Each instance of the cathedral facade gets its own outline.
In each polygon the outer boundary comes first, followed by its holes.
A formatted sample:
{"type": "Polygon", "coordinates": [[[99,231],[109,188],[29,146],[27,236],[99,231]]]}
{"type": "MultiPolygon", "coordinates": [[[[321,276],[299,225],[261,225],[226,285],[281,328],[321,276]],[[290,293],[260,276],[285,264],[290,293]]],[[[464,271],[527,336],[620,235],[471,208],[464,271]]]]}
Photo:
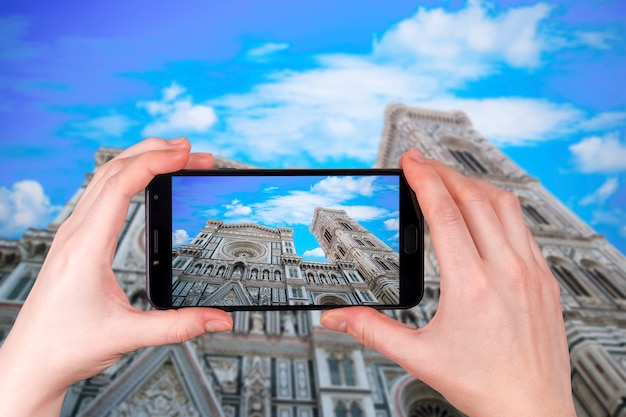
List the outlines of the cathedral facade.
{"type": "Polygon", "coordinates": [[[204,227],[189,244],[179,246],[172,253],[172,269],[173,273],[172,306],[266,306],[399,304],[399,254],[353,219],[343,210],[316,207],[310,228],[329,262],[304,261],[297,253],[294,242],[293,229],[284,227],[276,228],[250,223],[225,224],[222,220],[207,220],[204,227]]]}
{"type": "MultiPolygon", "coordinates": [[[[183,344],[144,349],[127,355],[102,373],[70,388],[61,413],[65,416],[155,416],[292,417],[425,417],[462,416],[442,396],[389,360],[348,337],[320,327],[318,311],[243,311],[233,313],[234,329],[231,333],[207,334],[183,344]]],[[[571,358],[573,391],[578,417],[626,416],[626,258],[475,130],[465,113],[435,111],[392,104],[387,109],[376,167],[396,167],[401,153],[413,147],[419,148],[426,157],[439,160],[470,176],[482,178],[518,195],[528,225],[561,286],[561,298],[571,358]]],[[[374,280],[356,260],[330,259],[343,251],[369,248],[356,242],[358,226],[348,222],[353,231],[335,222],[335,228],[353,239],[350,247],[343,238],[324,238],[323,228],[344,214],[320,211],[323,215],[310,228],[330,258],[327,263],[308,263],[289,251],[289,229],[272,229],[257,225],[237,225],[266,235],[256,243],[283,259],[279,263],[265,262],[257,267],[256,281],[263,281],[267,272],[266,287],[259,286],[258,297],[248,290],[247,301],[261,303],[274,298],[274,288],[284,288],[284,300],[278,291],[277,302],[323,302],[331,294],[350,305],[350,294],[337,294],[332,277],[349,279],[351,271],[360,280],[351,296],[380,300],[394,296],[393,281],[382,264],[375,262],[384,273],[374,280]]],[[[47,230],[31,229],[19,240],[0,239],[0,337],[3,341],[38,273],[58,226],[69,216],[84,189],[84,184],[47,230]]],[[[148,309],[145,293],[144,203],[142,194],[133,198],[112,265],[119,281],[133,304],[148,309]]],[[[421,303],[412,309],[385,311],[391,316],[417,328],[426,325],[436,312],[439,294],[439,268],[427,233],[425,240],[425,295],[421,303]]],[[[209,260],[186,254],[184,248],[174,254],[181,284],[187,278],[189,290],[180,303],[200,303],[206,287],[200,292],[192,278],[208,271],[209,260]]],[[[233,246],[230,253],[240,260],[239,269],[233,264],[229,273],[237,279],[253,277],[254,251],[233,246]]],[[[367,254],[371,260],[376,254],[390,270],[394,269],[394,257],[377,248],[367,254]]],[[[96,166],[110,160],[119,150],[101,148],[96,155],[96,166]]],[[[232,232],[222,224],[206,222],[223,240],[232,232]]],[[[242,163],[216,158],[217,167],[249,168],[242,163]]],[[[226,291],[220,299],[227,303],[246,293],[226,291]]],[[[219,272],[218,260],[213,260],[213,270],[219,272]]]]}

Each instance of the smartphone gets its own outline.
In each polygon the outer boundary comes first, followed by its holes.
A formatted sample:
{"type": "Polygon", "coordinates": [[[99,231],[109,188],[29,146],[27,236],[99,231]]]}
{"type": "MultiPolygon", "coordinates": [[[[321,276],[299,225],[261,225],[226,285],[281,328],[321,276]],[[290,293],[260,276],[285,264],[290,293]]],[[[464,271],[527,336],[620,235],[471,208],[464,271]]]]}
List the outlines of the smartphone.
{"type": "Polygon", "coordinates": [[[415,196],[399,169],[287,169],[283,170],[218,169],[205,171],[184,171],[156,176],[145,190],[147,294],[152,306],[162,309],[196,306],[208,306],[228,310],[269,310],[318,309],[355,305],[364,305],[383,309],[412,307],[422,299],[424,284],[423,251],[423,217],[415,196]]]}

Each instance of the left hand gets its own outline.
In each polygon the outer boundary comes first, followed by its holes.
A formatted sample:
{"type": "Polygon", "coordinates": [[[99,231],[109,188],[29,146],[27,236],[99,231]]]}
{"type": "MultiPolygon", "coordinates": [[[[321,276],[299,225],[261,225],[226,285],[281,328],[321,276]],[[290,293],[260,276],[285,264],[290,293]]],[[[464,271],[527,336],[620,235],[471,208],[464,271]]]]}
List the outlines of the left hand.
{"type": "Polygon", "coordinates": [[[171,140],[149,139],[126,150],[98,169],[70,217],[60,227],[38,277],[16,320],[15,324],[0,351],[0,367],[4,375],[0,379],[0,405],[12,416],[25,415],[58,414],[67,388],[77,382],[101,372],[126,353],[143,347],[183,342],[208,331],[224,331],[232,329],[232,318],[222,310],[199,307],[160,311],[142,311],[133,307],[120,286],[111,267],[119,234],[125,220],[131,198],[143,189],[155,175],[183,169],[210,169],[214,163],[210,154],[190,154],[190,144],[185,138],[171,140]]]}

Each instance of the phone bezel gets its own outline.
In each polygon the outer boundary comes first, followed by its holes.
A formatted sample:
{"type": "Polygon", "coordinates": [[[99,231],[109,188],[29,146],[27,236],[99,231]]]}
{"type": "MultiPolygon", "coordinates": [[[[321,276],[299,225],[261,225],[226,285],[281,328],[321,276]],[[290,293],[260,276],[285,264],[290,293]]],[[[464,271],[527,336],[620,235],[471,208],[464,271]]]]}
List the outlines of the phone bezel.
{"type": "MultiPolygon", "coordinates": [[[[145,189],[146,224],[145,230],[146,266],[146,284],[148,301],[157,309],[181,308],[172,304],[172,176],[356,176],[389,175],[398,176],[400,185],[399,196],[400,215],[399,240],[400,247],[399,254],[400,263],[399,280],[400,303],[391,305],[387,304],[367,305],[379,309],[400,309],[413,307],[422,299],[424,291],[424,222],[419,203],[400,169],[216,169],[212,170],[184,170],[168,174],[157,175],[145,189]],[[406,243],[415,244],[415,252],[410,254],[405,251],[406,243]],[[414,241],[409,234],[415,234],[414,241]]],[[[317,310],[351,306],[349,305],[271,305],[267,306],[245,305],[235,306],[211,306],[228,311],[317,310]]]]}

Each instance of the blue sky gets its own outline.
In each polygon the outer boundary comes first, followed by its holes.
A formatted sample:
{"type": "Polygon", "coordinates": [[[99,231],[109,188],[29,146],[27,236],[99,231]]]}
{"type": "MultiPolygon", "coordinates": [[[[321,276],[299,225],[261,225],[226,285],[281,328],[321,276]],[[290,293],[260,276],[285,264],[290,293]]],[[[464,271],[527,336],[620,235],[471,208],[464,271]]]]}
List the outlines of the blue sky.
{"type": "Polygon", "coordinates": [[[434,109],[466,111],[478,130],[541,182],[572,210],[626,253],[626,6],[619,0],[547,2],[527,1],[392,1],[294,2],[274,0],[217,2],[197,1],[157,1],[57,2],[5,0],[0,4],[0,122],[3,132],[0,142],[0,237],[18,238],[28,227],[46,227],[83,181],[85,173],[92,170],[94,152],[101,146],[126,147],[146,136],[188,136],[195,148],[264,167],[371,167],[376,159],[385,106],[394,101],[434,109]]]}
{"type": "Polygon", "coordinates": [[[189,176],[172,178],[172,213],[173,247],[185,244],[198,235],[208,219],[221,220],[227,223],[254,223],[274,228],[289,227],[294,229],[294,243],[297,254],[308,260],[326,261],[318,242],[309,230],[316,207],[345,210],[348,215],[393,249],[399,250],[399,185],[397,176],[318,176],[308,177],[290,176],[248,177],[233,176],[207,177],[189,176]]]}

